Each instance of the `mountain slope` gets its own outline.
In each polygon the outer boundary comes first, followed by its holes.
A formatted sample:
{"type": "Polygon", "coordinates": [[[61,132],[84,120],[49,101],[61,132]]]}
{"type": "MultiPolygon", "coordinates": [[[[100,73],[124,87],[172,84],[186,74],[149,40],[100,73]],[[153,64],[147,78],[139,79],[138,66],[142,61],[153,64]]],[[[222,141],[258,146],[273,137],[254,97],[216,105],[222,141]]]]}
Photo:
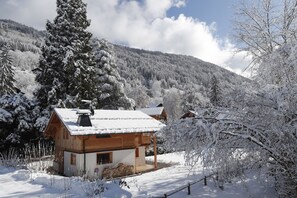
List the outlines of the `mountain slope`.
{"type": "Polygon", "coordinates": [[[143,77],[141,81],[148,80],[160,80],[164,79],[165,81],[176,80],[178,84],[177,85],[180,89],[184,85],[189,83],[193,83],[201,85],[208,87],[209,82],[211,75],[215,75],[221,80],[226,82],[226,84],[224,83],[227,87],[235,85],[242,81],[249,81],[249,80],[214,64],[202,61],[202,60],[190,56],[171,54],[159,52],[153,52],[145,50],[137,49],[116,45],[114,45],[115,51],[117,58],[117,63],[120,70],[121,70],[122,76],[128,79],[131,78],[132,73],[136,72],[138,75],[143,77]]]}
{"type": "Polygon", "coordinates": [[[41,31],[35,30],[35,29],[18,23],[10,20],[0,20],[0,50],[3,45],[9,45],[11,50],[11,54],[13,58],[13,64],[15,71],[16,87],[23,91],[27,96],[32,97],[35,89],[37,85],[35,81],[35,76],[32,71],[38,64],[41,51],[40,49],[43,44],[43,40],[45,33],[41,31]]]}
{"type": "Polygon", "coordinates": [[[118,68],[122,77],[127,81],[129,85],[126,90],[128,96],[134,99],[139,106],[145,106],[151,103],[156,104],[161,102],[168,89],[175,88],[183,92],[186,90],[191,90],[195,92],[199,92],[202,96],[209,98],[209,91],[211,84],[211,79],[214,74],[220,83],[221,88],[223,93],[228,93],[236,87],[241,86],[245,83],[249,83],[250,80],[227,70],[214,64],[202,61],[202,60],[189,56],[147,51],[148,50],[135,49],[118,45],[114,45],[118,68]],[[154,98],[151,100],[148,98],[154,98]]]}

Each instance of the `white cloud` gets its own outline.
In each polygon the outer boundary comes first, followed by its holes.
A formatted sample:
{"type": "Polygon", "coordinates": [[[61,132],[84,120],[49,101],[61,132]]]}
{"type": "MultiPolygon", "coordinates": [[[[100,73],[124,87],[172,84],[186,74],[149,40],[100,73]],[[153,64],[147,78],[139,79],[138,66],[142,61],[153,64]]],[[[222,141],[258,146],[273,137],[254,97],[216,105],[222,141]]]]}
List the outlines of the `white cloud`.
{"type": "Polygon", "coordinates": [[[179,8],[182,7],[186,6],[186,0],[176,0],[174,4],[174,6],[179,8]]]}
{"type": "Polygon", "coordinates": [[[209,25],[191,17],[188,17],[182,14],[175,18],[170,18],[166,16],[167,11],[172,7],[177,5],[181,6],[180,2],[185,3],[185,1],[163,0],[147,0],[143,5],[136,1],[127,1],[124,3],[118,4],[114,1],[103,7],[97,2],[88,1],[93,5],[89,7],[89,15],[92,20],[92,25],[91,30],[99,37],[104,37],[111,41],[124,43],[129,46],[151,50],[155,50],[172,53],[191,55],[199,58],[205,61],[211,62],[226,68],[239,74],[247,65],[247,59],[241,59],[242,54],[234,55],[235,46],[230,44],[228,40],[219,39],[214,37],[214,32],[217,30],[215,22],[209,25]],[[94,11],[101,12],[100,16],[94,11]]]}
{"type": "MultiPolygon", "coordinates": [[[[169,18],[166,14],[170,8],[185,6],[187,0],[146,0],[142,1],[118,0],[84,0],[88,5],[88,16],[91,20],[91,25],[90,30],[95,36],[108,39],[112,42],[121,43],[133,47],[172,53],[191,55],[206,61],[211,62],[238,73],[244,68],[243,65],[247,65],[247,61],[240,58],[244,55],[240,54],[234,56],[233,52],[235,47],[227,40],[220,39],[214,37],[215,27],[215,23],[211,24],[207,24],[191,17],[186,16],[186,14],[182,14],[176,17],[169,18]]],[[[25,24],[33,26],[40,29],[44,29],[46,18],[51,20],[56,16],[55,0],[6,0],[7,3],[0,7],[0,18],[9,18],[25,24]]]]}
{"type": "Polygon", "coordinates": [[[9,5],[14,6],[18,6],[18,4],[16,0],[8,0],[7,3],[9,5]]]}
{"type": "Polygon", "coordinates": [[[5,0],[1,0],[0,13],[0,18],[3,19],[10,19],[24,24],[30,26],[32,26],[39,29],[45,29],[45,24],[47,19],[48,19],[52,20],[54,17],[56,13],[56,5],[55,0],[5,0]],[[6,2],[2,4],[2,1],[6,2]]]}

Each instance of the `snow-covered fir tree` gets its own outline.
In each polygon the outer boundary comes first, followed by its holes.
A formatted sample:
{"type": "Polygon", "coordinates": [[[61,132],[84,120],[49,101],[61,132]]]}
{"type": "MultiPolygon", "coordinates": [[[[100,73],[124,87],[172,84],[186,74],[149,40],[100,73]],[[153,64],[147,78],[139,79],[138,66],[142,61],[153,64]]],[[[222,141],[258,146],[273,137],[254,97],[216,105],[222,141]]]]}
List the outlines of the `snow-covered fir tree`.
{"type": "Polygon", "coordinates": [[[134,105],[134,101],[127,97],[124,91],[123,84],[123,80],[119,74],[114,58],[113,50],[112,45],[108,43],[105,39],[103,39],[94,41],[94,51],[96,64],[97,84],[98,93],[97,98],[98,103],[96,107],[104,109],[132,109],[134,105]]]}
{"type": "Polygon", "coordinates": [[[11,94],[15,93],[15,89],[14,82],[15,82],[14,75],[14,70],[12,64],[13,61],[9,51],[9,46],[6,45],[2,47],[2,48],[0,51],[0,96],[6,94],[11,94]]]}
{"type": "Polygon", "coordinates": [[[220,106],[222,101],[222,92],[220,87],[219,82],[216,76],[214,75],[213,75],[210,82],[211,83],[210,92],[210,102],[215,106],[220,106]]]}
{"type": "Polygon", "coordinates": [[[23,147],[25,143],[31,142],[35,140],[40,136],[37,131],[39,126],[36,125],[36,118],[41,115],[38,107],[37,107],[35,102],[27,98],[23,93],[20,92],[15,94],[11,95],[6,94],[0,97],[0,151],[6,150],[10,147],[15,147],[19,148],[23,147]]]}
{"type": "Polygon", "coordinates": [[[86,15],[86,4],[81,1],[83,0],[57,0],[57,15],[53,22],[48,21],[46,25],[47,33],[44,46],[42,49],[42,56],[36,77],[36,81],[40,84],[40,87],[36,93],[36,95],[43,107],[54,105],[73,107],[77,106],[81,99],[92,99],[96,94],[94,60],[94,58],[91,53],[92,49],[89,42],[92,34],[85,29],[91,24],[86,15]]]}

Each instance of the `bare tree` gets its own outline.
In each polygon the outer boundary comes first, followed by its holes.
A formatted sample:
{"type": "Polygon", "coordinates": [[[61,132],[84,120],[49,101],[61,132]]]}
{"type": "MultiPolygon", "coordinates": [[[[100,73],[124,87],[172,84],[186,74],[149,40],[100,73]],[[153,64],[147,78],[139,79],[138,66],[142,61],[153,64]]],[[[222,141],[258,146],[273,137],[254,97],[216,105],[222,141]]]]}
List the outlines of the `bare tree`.
{"type": "Polygon", "coordinates": [[[171,122],[179,119],[182,113],[181,102],[181,95],[179,90],[174,88],[172,88],[168,90],[168,91],[165,95],[163,99],[164,106],[165,110],[167,113],[168,117],[168,121],[171,122]]]}
{"type": "Polygon", "coordinates": [[[223,178],[227,179],[243,169],[250,169],[254,167],[265,167],[269,174],[274,176],[276,180],[276,186],[279,194],[286,197],[294,197],[297,193],[297,146],[297,133],[296,129],[297,123],[297,87],[292,87],[268,86],[256,91],[245,94],[246,103],[243,107],[238,106],[233,108],[223,108],[217,107],[206,109],[199,108],[195,110],[200,113],[194,118],[183,119],[169,125],[163,131],[163,135],[166,139],[167,148],[174,148],[177,150],[185,150],[187,162],[195,164],[200,159],[204,159],[204,165],[220,172],[223,178]]]}
{"type": "Polygon", "coordinates": [[[278,48],[288,43],[296,42],[297,27],[297,0],[258,0],[254,1],[242,1],[241,5],[237,8],[236,18],[234,22],[234,28],[235,32],[234,37],[240,44],[240,50],[249,52],[254,57],[251,66],[261,63],[264,59],[278,48]]]}
{"type": "Polygon", "coordinates": [[[169,125],[163,131],[167,146],[179,150],[185,150],[187,162],[196,163],[200,158],[204,159],[205,165],[223,173],[223,178],[228,179],[229,176],[239,171],[243,168],[249,169],[253,167],[263,167],[271,175],[275,177],[277,191],[281,197],[295,197],[297,193],[297,124],[297,57],[296,59],[297,43],[293,43],[285,45],[274,52],[267,58],[263,59],[257,78],[262,82],[259,84],[255,83],[252,89],[242,89],[241,92],[229,92],[230,98],[241,101],[238,103],[232,103],[231,107],[227,108],[216,107],[210,108],[197,108],[198,116],[191,118],[180,120],[169,125]],[[272,73],[268,73],[264,68],[269,68],[272,73]],[[284,50],[287,56],[283,56],[284,50]]]}

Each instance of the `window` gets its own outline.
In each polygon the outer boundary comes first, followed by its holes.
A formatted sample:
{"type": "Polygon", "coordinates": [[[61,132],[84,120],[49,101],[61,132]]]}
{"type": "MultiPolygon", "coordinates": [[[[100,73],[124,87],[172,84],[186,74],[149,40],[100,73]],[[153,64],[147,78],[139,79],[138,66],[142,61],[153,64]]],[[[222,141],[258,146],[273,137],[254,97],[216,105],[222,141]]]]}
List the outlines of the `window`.
{"type": "Polygon", "coordinates": [[[103,164],[104,164],[112,163],[112,153],[98,153],[97,156],[97,163],[98,165],[103,164]]]}
{"type": "Polygon", "coordinates": [[[139,148],[136,148],[135,151],[135,157],[139,157],[139,148]]]}
{"type": "Polygon", "coordinates": [[[76,154],[71,153],[70,162],[71,165],[76,165],[76,154]]]}

